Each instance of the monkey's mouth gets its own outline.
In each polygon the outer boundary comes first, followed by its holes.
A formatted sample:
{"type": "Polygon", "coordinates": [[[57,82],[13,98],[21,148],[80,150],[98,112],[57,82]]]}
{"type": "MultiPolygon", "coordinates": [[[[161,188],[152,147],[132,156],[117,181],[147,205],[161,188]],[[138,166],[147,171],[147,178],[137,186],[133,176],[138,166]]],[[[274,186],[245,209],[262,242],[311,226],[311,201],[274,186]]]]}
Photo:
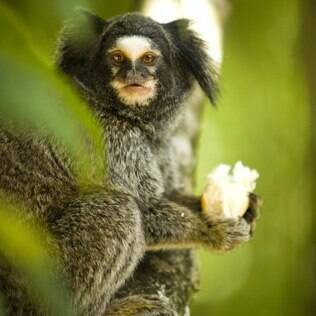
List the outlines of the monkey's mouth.
{"type": "Polygon", "coordinates": [[[130,84],[123,87],[122,90],[127,93],[132,94],[145,95],[151,92],[151,88],[147,87],[144,85],[139,84],[135,83],[131,84],[130,84]]]}
{"type": "Polygon", "coordinates": [[[156,80],[149,80],[140,82],[138,81],[126,82],[115,80],[111,82],[112,87],[115,89],[118,96],[126,105],[133,105],[137,104],[146,106],[151,99],[155,96],[156,90],[156,80]]]}

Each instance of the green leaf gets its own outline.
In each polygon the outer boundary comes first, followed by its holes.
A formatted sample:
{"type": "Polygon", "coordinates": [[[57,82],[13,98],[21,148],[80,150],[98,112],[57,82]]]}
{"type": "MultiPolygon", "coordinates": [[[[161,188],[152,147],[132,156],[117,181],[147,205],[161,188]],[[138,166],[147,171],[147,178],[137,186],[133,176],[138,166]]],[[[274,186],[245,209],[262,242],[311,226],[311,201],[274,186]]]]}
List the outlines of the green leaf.
{"type": "Polygon", "coordinates": [[[104,136],[102,127],[89,108],[76,93],[64,77],[46,62],[46,56],[40,57],[30,43],[28,33],[15,16],[6,6],[0,5],[1,46],[0,57],[0,94],[1,98],[0,109],[0,116],[2,120],[11,120],[17,124],[26,124],[36,129],[40,132],[52,136],[62,143],[71,154],[75,162],[74,166],[79,184],[102,184],[104,180],[106,167],[104,136]],[[11,31],[5,32],[4,29],[11,31]]]}

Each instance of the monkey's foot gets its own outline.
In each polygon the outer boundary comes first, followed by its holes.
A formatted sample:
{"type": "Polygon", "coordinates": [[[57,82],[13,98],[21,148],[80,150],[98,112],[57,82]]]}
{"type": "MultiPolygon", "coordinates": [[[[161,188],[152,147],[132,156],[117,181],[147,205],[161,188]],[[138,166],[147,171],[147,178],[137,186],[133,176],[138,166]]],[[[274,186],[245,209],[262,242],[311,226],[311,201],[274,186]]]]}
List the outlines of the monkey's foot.
{"type": "Polygon", "coordinates": [[[170,305],[167,299],[158,295],[133,295],[122,299],[114,300],[105,316],[177,316],[177,313],[171,309],[170,305]]]}

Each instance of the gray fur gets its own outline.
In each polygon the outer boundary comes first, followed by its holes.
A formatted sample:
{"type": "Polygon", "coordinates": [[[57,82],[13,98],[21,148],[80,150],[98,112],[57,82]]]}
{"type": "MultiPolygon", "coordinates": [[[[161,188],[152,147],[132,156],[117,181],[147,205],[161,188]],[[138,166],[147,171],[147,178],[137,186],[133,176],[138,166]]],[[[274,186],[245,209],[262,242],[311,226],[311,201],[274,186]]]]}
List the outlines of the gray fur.
{"type": "MultiPolygon", "coordinates": [[[[3,127],[0,133],[0,187],[2,191],[25,206],[25,213],[20,217],[35,219],[52,234],[55,241],[61,271],[65,274],[78,315],[104,316],[153,315],[175,315],[161,297],[132,296],[110,302],[115,293],[131,275],[147,250],[178,249],[200,246],[217,250],[228,250],[249,239],[254,216],[248,216],[239,220],[210,223],[200,214],[200,197],[186,196],[182,194],[177,178],[178,170],[173,158],[172,139],[177,120],[196,79],[208,95],[213,100],[213,74],[210,67],[205,67],[206,58],[201,41],[181,21],[179,30],[175,22],[171,25],[162,25],[136,14],[130,14],[106,21],[88,14],[89,25],[93,25],[92,34],[78,38],[78,26],[70,25],[64,29],[59,45],[57,65],[73,80],[75,85],[91,106],[104,128],[107,153],[108,174],[102,187],[79,188],[73,173],[73,162],[65,151],[51,140],[8,130],[3,127]],[[154,72],[159,82],[159,88],[156,96],[147,107],[128,107],[119,100],[109,85],[112,75],[103,55],[116,37],[123,34],[139,34],[150,37],[157,45],[165,57],[154,72]],[[192,67],[197,67],[199,73],[193,72],[192,67]],[[188,44],[194,45],[186,50],[188,44]]],[[[14,272],[3,274],[0,268],[0,286],[6,300],[8,315],[44,315],[17,282],[14,272]]],[[[246,214],[253,214],[257,206],[254,201],[246,214]]]]}

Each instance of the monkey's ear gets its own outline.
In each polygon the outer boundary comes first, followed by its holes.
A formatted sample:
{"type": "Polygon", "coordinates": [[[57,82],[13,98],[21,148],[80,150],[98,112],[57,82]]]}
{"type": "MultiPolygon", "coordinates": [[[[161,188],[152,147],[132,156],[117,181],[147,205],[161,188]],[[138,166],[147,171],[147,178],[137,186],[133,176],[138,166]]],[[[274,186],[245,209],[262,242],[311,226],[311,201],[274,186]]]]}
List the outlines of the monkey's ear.
{"type": "Polygon", "coordinates": [[[98,16],[91,12],[86,9],[85,9],[82,8],[77,10],[81,13],[81,15],[86,21],[90,26],[90,31],[95,34],[101,34],[103,31],[105,27],[108,24],[107,21],[98,16]]]}
{"type": "Polygon", "coordinates": [[[179,61],[181,66],[183,66],[188,72],[192,74],[197,81],[204,92],[213,104],[215,104],[217,91],[217,87],[216,80],[217,74],[212,63],[212,61],[206,50],[206,46],[204,42],[194,31],[189,28],[190,24],[190,21],[186,19],[181,19],[162,25],[172,37],[172,41],[176,48],[176,57],[179,61]]]}
{"type": "Polygon", "coordinates": [[[64,72],[71,75],[78,75],[83,69],[87,69],[87,66],[91,58],[98,48],[103,32],[108,25],[108,22],[104,20],[100,17],[84,9],[78,9],[74,18],[67,22],[61,32],[57,46],[56,59],[58,68],[64,72]]]}

